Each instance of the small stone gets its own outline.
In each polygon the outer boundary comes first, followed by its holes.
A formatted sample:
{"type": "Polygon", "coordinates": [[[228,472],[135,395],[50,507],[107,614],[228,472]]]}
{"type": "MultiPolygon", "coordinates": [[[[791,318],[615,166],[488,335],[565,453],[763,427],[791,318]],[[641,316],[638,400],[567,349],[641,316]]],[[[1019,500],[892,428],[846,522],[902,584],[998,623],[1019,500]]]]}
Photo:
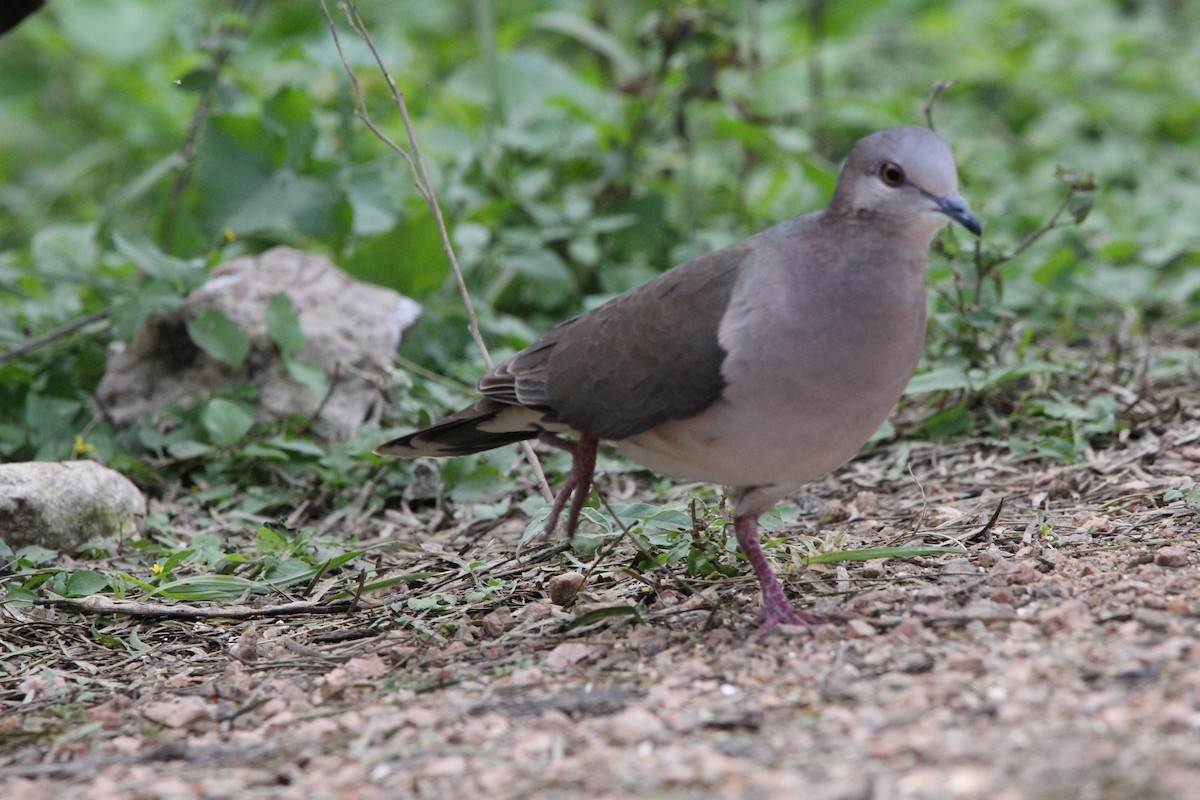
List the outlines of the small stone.
{"type": "Polygon", "coordinates": [[[868,562],[863,565],[860,571],[861,577],[869,579],[875,579],[883,577],[885,572],[882,560],[874,560],[868,562]]]}
{"type": "Polygon", "coordinates": [[[504,681],[502,685],[520,687],[538,686],[545,682],[545,675],[543,671],[536,667],[525,667],[514,670],[504,681]]]}
{"type": "Polygon", "coordinates": [[[982,570],[966,558],[957,558],[944,562],[939,571],[939,583],[955,585],[960,584],[981,574],[982,570]]]}
{"type": "Polygon", "coordinates": [[[1015,565],[1012,570],[1008,575],[1008,580],[1010,584],[1019,585],[1028,585],[1039,582],[1043,578],[1043,574],[1037,569],[1036,563],[1029,560],[1025,560],[1015,565]]]}
{"type": "Polygon", "coordinates": [[[879,494],[869,491],[863,490],[856,493],[853,504],[858,510],[861,515],[872,516],[878,512],[880,505],[879,494]]]}
{"type": "Polygon", "coordinates": [[[1128,567],[1134,567],[1146,564],[1152,563],[1156,556],[1148,550],[1142,550],[1130,553],[1127,563],[1128,567]]]}
{"type": "Polygon", "coordinates": [[[1175,617],[1167,612],[1159,610],[1147,608],[1138,608],[1134,610],[1133,617],[1137,622],[1148,628],[1156,630],[1169,630],[1175,625],[1176,621],[1175,617]]]}
{"type": "Polygon", "coordinates": [[[606,725],[609,738],[616,743],[630,745],[645,741],[652,741],[660,737],[664,731],[665,726],[659,718],[649,711],[641,707],[633,706],[625,709],[608,720],[606,725]]]}
{"type": "Polygon", "coordinates": [[[562,669],[585,660],[589,660],[596,656],[597,649],[591,645],[575,642],[563,642],[548,653],[545,659],[545,666],[551,669],[562,669]]]}
{"type": "Polygon", "coordinates": [[[568,571],[552,577],[548,583],[548,591],[551,602],[559,606],[565,606],[573,601],[584,584],[585,578],[581,573],[574,571],[568,571]]]}
{"type": "Polygon", "coordinates": [[[917,674],[927,672],[933,669],[935,662],[933,658],[927,651],[910,651],[899,654],[890,660],[889,667],[898,671],[910,674],[917,674]]]}
{"type": "Polygon", "coordinates": [[[904,639],[911,639],[921,637],[927,632],[924,623],[916,617],[908,616],[901,620],[893,629],[893,634],[904,639]]]}
{"type": "Polygon", "coordinates": [[[1187,566],[1189,562],[1189,552],[1187,548],[1176,546],[1168,546],[1160,549],[1155,553],[1154,562],[1157,566],[1172,567],[1180,567],[1187,566]]]}
{"type": "Polygon", "coordinates": [[[423,774],[428,777],[460,779],[469,772],[466,758],[458,755],[452,755],[435,760],[426,765],[423,774]]]}
{"type": "Polygon", "coordinates": [[[485,632],[489,637],[496,637],[516,625],[516,621],[512,614],[511,610],[506,606],[500,606],[482,618],[482,625],[485,632]]]}
{"type": "Polygon", "coordinates": [[[1038,623],[1042,633],[1048,635],[1060,632],[1067,632],[1084,630],[1095,624],[1091,608],[1081,600],[1075,599],[1069,599],[1056,606],[1044,610],[1038,616],[1038,623]]]}
{"type": "Polygon", "coordinates": [[[980,566],[986,568],[990,568],[1002,563],[1006,560],[1006,554],[996,548],[989,548],[989,549],[977,554],[976,559],[980,566]]]}
{"type": "Polygon", "coordinates": [[[827,526],[850,519],[851,511],[847,506],[838,500],[831,499],[822,507],[817,516],[818,523],[823,526],[827,526]]]}
{"type": "Polygon", "coordinates": [[[539,621],[547,619],[554,615],[553,607],[550,604],[543,601],[536,601],[528,604],[519,609],[518,614],[523,622],[528,620],[539,621]]]}
{"type": "Polygon", "coordinates": [[[400,715],[399,720],[402,724],[406,724],[418,729],[431,729],[437,726],[441,719],[440,713],[436,710],[424,707],[416,706],[408,709],[400,715]]]}
{"type": "Polygon", "coordinates": [[[214,707],[201,697],[191,695],[171,698],[163,701],[149,703],[142,707],[142,714],[148,719],[170,728],[184,728],[197,722],[212,719],[214,707]]]}
{"type": "Polygon", "coordinates": [[[855,619],[846,623],[846,628],[850,635],[857,638],[868,638],[876,635],[876,629],[869,623],[863,620],[855,619]]]}
{"type": "Polygon", "coordinates": [[[1081,533],[1088,532],[1106,532],[1110,530],[1111,522],[1108,518],[1083,513],[1073,515],[1072,521],[1076,524],[1076,531],[1081,533]]]}

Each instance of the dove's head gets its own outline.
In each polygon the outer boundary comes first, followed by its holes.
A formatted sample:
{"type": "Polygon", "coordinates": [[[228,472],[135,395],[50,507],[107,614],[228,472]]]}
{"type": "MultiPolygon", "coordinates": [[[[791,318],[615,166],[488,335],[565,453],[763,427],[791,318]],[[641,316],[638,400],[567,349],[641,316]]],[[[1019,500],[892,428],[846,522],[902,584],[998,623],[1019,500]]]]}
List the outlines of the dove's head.
{"type": "Polygon", "coordinates": [[[955,161],[948,145],[934,132],[924,128],[911,126],[887,129],[868,135],[857,142],[851,151],[839,177],[838,186],[830,210],[835,213],[890,224],[928,240],[949,221],[957,222],[977,236],[981,234],[981,224],[959,194],[955,161]]]}

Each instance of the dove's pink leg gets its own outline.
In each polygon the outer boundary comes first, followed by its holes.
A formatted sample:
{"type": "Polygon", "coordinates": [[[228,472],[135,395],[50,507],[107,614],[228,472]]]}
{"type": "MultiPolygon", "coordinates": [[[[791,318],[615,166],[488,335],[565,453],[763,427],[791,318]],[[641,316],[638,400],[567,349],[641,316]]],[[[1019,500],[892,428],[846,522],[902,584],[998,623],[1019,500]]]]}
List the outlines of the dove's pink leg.
{"type": "Polygon", "coordinates": [[[596,435],[582,434],[576,442],[571,442],[549,432],[542,432],[539,437],[540,441],[571,453],[573,458],[572,468],[554,501],[544,529],[545,536],[553,533],[568,498],[574,495],[568,515],[566,534],[568,540],[574,534],[582,508],[590,492],[594,472],[599,439],[596,435]]]}
{"type": "Polygon", "coordinates": [[[740,548],[750,562],[758,578],[762,589],[763,601],[761,616],[762,623],[758,630],[759,634],[766,633],[780,623],[811,627],[822,620],[795,611],[785,595],[783,588],[777,577],[762,548],[758,532],[758,523],[756,515],[743,515],[735,517],[735,527],[736,537],[740,548]]]}

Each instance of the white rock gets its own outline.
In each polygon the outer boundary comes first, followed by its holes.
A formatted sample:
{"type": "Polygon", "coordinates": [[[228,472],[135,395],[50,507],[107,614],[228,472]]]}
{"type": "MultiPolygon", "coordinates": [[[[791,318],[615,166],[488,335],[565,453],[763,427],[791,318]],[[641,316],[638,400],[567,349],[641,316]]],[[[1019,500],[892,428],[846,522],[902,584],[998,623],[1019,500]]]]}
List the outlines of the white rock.
{"type": "Polygon", "coordinates": [[[32,544],[58,550],[68,550],[94,537],[129,535],[142,529],[146,512],[146,500],[134,484],[118,472],[91,461],[35,462],[0,464],[0,537],[13,549],[32,544]]]}
{"type": "Polygon", "coordinates": [[[233,378],[257,386],[259,419],[279,418],[294,414],[306,417],[321,409],[314,426],[323,435],[340,438],[352,435],[366,422],[378,420],[385,397],[374,379],[387,373],[403,334],[421,314],[420,305],[394,291],[355,280],[324,257],[291,248],[277,247],[259,256],[238,258],[215,267],[208,282],[193,292],[182,307],[169,314],[148,320],[127,344],[114,352],[96,394],[108,417],[123,427],[167,404],[210,395],[214,387],[233,378]],[[265,313],[269,301],[281,291],[289,297],[307,341],[297,358],[321,365],[333,393],[323,406],[309,388],[290,379],[267,329],[265,313]],[[250,353],[237,374],[193,344],[185,327],[197,310],[215,307],[236,323],[250,338],[250,353]]]}

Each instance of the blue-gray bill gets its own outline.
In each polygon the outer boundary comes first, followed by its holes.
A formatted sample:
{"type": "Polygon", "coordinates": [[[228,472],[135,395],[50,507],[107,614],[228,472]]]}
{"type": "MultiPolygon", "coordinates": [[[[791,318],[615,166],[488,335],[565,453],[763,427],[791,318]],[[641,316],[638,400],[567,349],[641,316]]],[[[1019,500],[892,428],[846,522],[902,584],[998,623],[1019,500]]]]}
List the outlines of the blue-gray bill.
{"type": "Polygon", "coordinates": [[[956,195],[936,198],[937,206],[940,211],[952,220],[959,223],[974,235],[981,236],[982,228],[980,221],[971,211],[966,202],[960,197],[956,195]]]}

